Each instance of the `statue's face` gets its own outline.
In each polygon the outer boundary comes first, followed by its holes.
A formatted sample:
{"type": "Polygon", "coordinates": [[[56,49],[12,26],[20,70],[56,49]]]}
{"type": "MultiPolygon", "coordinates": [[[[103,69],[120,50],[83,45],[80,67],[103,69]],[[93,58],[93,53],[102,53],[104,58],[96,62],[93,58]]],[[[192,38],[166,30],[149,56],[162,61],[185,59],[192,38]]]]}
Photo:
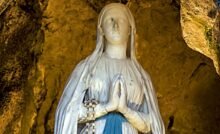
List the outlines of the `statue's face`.
{"type": "Polygon", "coordinates": [[[129,22],[127,17],[123,10],[119,8],[112,8],[105,12],[104,16],[103,17],[101,26],[104,33],[105,39],[112,44],[123,44],[127,42],[129,36],[130,28],[129,22]]]}

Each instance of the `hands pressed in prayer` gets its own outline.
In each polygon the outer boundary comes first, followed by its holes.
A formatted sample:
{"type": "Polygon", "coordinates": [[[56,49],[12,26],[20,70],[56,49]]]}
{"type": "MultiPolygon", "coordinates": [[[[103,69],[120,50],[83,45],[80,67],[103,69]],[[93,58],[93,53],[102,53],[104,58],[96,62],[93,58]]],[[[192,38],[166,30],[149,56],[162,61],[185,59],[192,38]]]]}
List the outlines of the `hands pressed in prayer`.
{"type": "Polygon", "coordinates": [[[127,96],[126,87],[123,77],[121,75],[117,75],[117,77],[116,75],[110,88],[111,92],[112,91],[110,95],[108,104],[107,105],[106,110],[109,112],[113,111],[117,111],[123,114],[127,111],[127,105],[126,100],[127,102],[127,96]]]}
{"type": "Polygon", "coordinates": [[[118,111],[123,114],[125,114],[128,108],[127,105],[127,91],[125,82],[122,76],[120,80],[119,79],[120,87],[120,96],[118,104],[117,111],[118,111]]]}
{"type": "Polygon", "coordinates": [[[120,85],[119,81],[120,82],[119,80],[120,76],[118,76],[120,75],[116,76],[113,82],[110,87],[110,92],[109,101],[106,107],[106,110],[109,112],[116,111],[118,107],[118,103],[120,99],[119,96],[120,91],[119,90],[120,85]],[[112,89],[112,93],[111,91],[112,89]]]}

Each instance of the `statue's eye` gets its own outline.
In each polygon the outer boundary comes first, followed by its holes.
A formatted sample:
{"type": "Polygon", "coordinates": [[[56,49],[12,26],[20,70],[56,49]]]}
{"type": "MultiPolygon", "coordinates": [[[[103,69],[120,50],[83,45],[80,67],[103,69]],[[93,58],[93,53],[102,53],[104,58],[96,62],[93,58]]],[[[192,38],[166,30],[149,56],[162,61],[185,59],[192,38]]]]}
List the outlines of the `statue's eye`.
{"type": "Polygon", "coordinates": [[[113,22],[113,18],[108,18],[107,20],[106,18],[106,23],[112,23],[113,22]]]}

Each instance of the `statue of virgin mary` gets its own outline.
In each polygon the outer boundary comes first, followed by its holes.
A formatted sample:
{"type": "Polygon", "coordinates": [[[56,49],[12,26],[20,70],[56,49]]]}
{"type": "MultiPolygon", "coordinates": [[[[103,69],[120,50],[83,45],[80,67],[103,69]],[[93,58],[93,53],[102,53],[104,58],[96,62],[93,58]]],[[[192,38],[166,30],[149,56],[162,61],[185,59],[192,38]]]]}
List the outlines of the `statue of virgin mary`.
{"type": "Polygon", "coordinates": [[[136,31],[134,19],[128,7],[119,3],[112,3],[104,7],[100,13],[98,20],[97,31],[97,36],[96,47],[93,53],[79,63],[70,76],[66,84],[58,105],[55,118],[55,134],[94,134],[137,134],[141,133],[150,134],[165,134],[165,129],[159,110],[158,104],[153,86],[149,75],[138,62],[135,56],[135,35],[136,31]]]}

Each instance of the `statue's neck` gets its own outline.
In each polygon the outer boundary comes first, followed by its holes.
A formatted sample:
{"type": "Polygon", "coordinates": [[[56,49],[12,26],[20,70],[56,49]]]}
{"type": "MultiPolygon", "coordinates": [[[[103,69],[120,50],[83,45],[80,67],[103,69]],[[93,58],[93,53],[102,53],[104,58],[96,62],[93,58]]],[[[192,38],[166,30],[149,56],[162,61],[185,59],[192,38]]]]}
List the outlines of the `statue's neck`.
{"type": "Polygon", "coordinates": [[[126,43],[122,44],[117,44],[119,45],[115,44],[111,44],[107,42],[106,41],[105,47],[106,45],[105,50],[105,52],[104,52],[108,57],[118,59],[125,59],[127,58],[126,53],[127,45],[126,43]]]}

